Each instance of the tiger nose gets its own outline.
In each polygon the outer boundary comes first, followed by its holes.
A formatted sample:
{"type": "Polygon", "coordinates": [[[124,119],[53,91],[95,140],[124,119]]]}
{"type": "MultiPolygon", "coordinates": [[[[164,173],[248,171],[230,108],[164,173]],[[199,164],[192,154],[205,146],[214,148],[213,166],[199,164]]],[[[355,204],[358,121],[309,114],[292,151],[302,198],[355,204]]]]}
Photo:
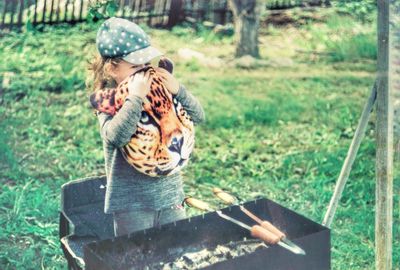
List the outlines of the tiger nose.
{"type": "Polygon", "coordinates": [[[181,151],[181,150],[183,143],[183,137],[179,138],[178,137],[174,137],[171,141],[171,143],[169,147],[168,148],[171,152],[175,152],[180,153],[181,151]]]}

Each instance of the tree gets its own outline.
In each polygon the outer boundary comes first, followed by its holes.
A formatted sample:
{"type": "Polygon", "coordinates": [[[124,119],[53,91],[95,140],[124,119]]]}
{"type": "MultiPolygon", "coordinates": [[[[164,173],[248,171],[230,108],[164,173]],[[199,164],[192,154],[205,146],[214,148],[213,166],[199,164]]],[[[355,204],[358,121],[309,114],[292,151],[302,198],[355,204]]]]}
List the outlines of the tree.
{"type": "Polygon", "coordinates": [[[258,39],[258,34],[260,17],[261,11],[264,6],[262,0],[229,0],[229,5],[232,11],[234,16],[236,49],[235,56],[240,57],[246,55],[250,55],[254,57],[259,57],[258,39]]]}
{"type": "Polygon", "coordinates": [[[115,1],[116,0],[91,0],[89,6],[88,14],[87,19],[89,22],[92,21],[96,21],[100,19],[106,19],[114,16],[117,10],[118,10],[118,6],[115,1]]]}

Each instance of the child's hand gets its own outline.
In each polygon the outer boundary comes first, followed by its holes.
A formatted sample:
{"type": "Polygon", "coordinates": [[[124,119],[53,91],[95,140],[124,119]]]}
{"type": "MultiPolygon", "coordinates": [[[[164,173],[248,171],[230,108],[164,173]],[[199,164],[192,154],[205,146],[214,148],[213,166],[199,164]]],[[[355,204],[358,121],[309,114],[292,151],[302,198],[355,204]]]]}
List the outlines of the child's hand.
{"type": "Polygon", "coordinates": [[[132,93],[144,99],[150,90],[150,87],[152,79],[150,76],[150,72],[140,72],[136,74],[135,73],[134,77],[129,80],[128,85],[128,89],[129,93],[132,93]]]}
{"type": "Polygon", "coordinates": [[[179,89],[180,84],[179,83],[172,74],[163,68],[156,67],[157,74],[161,80],[162,82],[166,87],[172,94],[176,95],[179,89]]]}

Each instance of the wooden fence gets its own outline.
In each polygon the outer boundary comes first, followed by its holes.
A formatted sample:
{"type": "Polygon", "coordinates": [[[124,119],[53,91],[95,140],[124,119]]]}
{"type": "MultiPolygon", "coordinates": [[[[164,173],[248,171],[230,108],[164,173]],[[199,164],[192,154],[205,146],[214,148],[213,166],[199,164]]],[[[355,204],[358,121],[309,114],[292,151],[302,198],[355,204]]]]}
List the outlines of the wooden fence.
{"type": "MultiPolygon", "coordinates": [[[[45,24],[68,23],[75,23],[85,21],[89,12],[89,5],[91,1],[87,0],[4,0],[0,2],[0,28],[9,28],[15,26],[20,26],[26,23],[28,18],[33,25],[45,23],[45,24]]],[[[174,0],[117,0],[118,9],[115,16],[130,19],[135,19],[136,22],[144,22],[154,26],[161,25],[167,25],[170,14],[170,8],[174,6],[174,0]]]]}
{"type": "MultiPolygon", "coordinates": [[[[135,20],[135,22],[144,22],[153,26],[172,26],[184,20],[193,21],[202,21],[206,20],[220,24],[224,24],[232,20],[232,14],[228,7],[227,0],[218,1],[214,0],[207,1],[203,0],[115,0],[118,6],[118,10],[115,16],[135,20]]],[[[87,17],[89,9],[89,4],[94,0],[0,0],[0,29],[5,28],[10,28],[14,26],[20,27],[29,20],[33,25],[42,24],[69,23],[73,23],[85,21],[87,17]]],[[[329,0],[266,0],[266,7],[269,9],[284,9],[296,7],[329,5],[329,0]]]]}
{"type": "MultiPolygon", "coordinates": [[[[204,21],[208,21],[212,22],[216,24],[224,24],[232,21],[232,13],[229,8],[227,1],[211,0],[207,1],[191,0],[185,0],[183,4],[184,19],[191,22],[204,21]]],[[[289,9],[297,7],[316,7],[314,6],[323,7],[323,6],[327,7],[331,5],[329,0],[266,0],[266,8],[270,10],[280,10],[289,9]]]]}

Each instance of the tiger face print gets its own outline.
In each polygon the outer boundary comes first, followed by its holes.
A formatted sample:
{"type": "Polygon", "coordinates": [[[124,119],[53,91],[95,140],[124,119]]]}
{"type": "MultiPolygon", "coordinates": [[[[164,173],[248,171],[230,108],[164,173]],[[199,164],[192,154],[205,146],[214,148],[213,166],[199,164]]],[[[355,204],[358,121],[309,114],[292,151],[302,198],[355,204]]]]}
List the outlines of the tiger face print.
{"type": "MultiPolygon", "coordinates": [[[[137,125],[137,130],[132,136],[130,142],[120,149],[126,161],[140,172],[152,176],[164,176],[174,174],[186,165],[194,146],[194,127],[190,117],[179,102],[166,88],[158,77],[154,68],[149,66],[139,71],[146,71],[150,72],[152,77],[151,88],[144,103],[141,118],[137,125]]],[[[105,112],[112,115],[116,114],[123,104],[128,93],[128,82],[135,75],[132,74],[119,84],[117,88],[97,91],[90,98],[92,105],[99,111],[105,112]]]]}

